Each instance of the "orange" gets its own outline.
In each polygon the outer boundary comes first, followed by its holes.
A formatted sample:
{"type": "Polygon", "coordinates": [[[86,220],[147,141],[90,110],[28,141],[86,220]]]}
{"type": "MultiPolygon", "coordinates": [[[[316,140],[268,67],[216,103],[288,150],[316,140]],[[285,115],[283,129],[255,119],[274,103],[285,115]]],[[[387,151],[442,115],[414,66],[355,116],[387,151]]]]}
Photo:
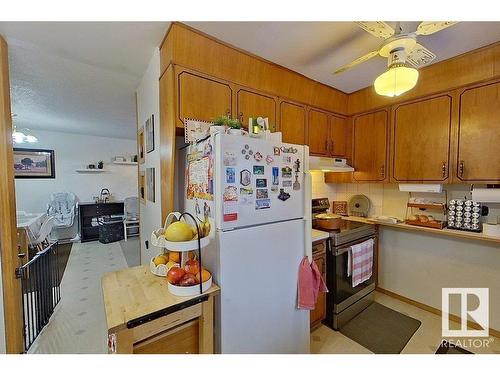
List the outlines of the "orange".
{"type": "Polygon", "coordinates": [[[180,261],[180,254],[181,253],[177,252],[170,251],[169,254],[169,261],[176,262],[174,263],[179,263],[180,261]]]}

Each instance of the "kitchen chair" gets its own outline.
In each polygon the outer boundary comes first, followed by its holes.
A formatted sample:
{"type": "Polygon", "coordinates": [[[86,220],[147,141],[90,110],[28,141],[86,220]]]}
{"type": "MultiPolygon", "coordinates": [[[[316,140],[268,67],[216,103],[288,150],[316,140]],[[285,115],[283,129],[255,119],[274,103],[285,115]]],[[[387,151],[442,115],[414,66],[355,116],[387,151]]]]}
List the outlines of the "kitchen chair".
{"type": "Polygon", "coordinates": [[[48,217],[42,224],[38,233],[34,239],[31,242],[32,247],[37,247],[38,251],[42,251],[46,246],[50,245],[49,235],[53,228],[54,227],[55,219],[54,217],[48,217]]]}
{"type": "Polygon", "coordinates": [[[132,234],[135,235],[139,235],[139,231],[140,225],[138,207],[138,197],[127,197],[124,201],[124,217],[123,221],[124,231],[124,239],[126,242],[129,236],[127,231],[130,229],[137,229],[137,233],[132,234]]]}

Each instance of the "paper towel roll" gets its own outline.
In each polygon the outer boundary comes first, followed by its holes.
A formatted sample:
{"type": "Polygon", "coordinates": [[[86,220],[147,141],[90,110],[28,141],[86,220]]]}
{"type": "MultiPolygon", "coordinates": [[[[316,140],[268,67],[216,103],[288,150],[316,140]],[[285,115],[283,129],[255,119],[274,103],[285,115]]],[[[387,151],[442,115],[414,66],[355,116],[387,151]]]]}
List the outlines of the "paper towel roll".
{"type": "Polygon", "coordinates": [[[472,200],[479,202],[486,203],[500,203],[500,189],[496,188],[473,188],[472,193],[472,200]]]}

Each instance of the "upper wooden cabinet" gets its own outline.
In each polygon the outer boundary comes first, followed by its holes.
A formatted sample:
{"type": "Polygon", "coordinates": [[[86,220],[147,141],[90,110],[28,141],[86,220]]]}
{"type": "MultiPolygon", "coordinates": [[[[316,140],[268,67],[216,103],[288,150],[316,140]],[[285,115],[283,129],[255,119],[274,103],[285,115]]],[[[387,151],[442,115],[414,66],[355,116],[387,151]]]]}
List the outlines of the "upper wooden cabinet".
{"type": "Polygon", "coordinates": [[[267,117],[269,122],[270,131],[276,131],[277,117],[276,101],[274,97],[253,91],[251,91],[244,89],[239,89],[237,93],[237,116],[245,128],[248,129],[248,119],[258,117],[267,117]]]}
{"type": "Polygon", "coordinates": [[[341,117],[334,115],[329,115],[330,125],[330,156],[346,158],[349,158],[348,145],[349,132],[348,121],[346,118],[341,117]]]}
{"type": "Polygon", "coordinates": [[[346,157],[347,145],[347,132],[348,130],[345,118],[322,111],[310,108],[308,112],[308,142],[311,155],[330,157],[346,157]]]}
{"type": "Polygon", "coordinates": [[[306,111],[304,106],[290,102],[284,101],[280,101],[280,130],[282,133],[282,141],[285,143],[290,143],[302,145],[306,145],[306,111]]]}
{"type": "Polygon", "coordinates": [[[400,105],[393,107],[392,156],[392,178],[397,182],[446,182],[450,175],[451,127],[451,118],[452,98],[447,95],[436,97],[400,105]]]}
{"type": "Polygon", "coordinates": [[[177,81],[178,93],[178,125],[182,126],[184,118],[191,118],[206,121],[212,121],[217,116],[226,114],[231,116],[232,112],[232,89],[228,84],[206,77],[186,71],[182,71],[178,75],[177,81]]]}
{"type": "Polygon", "coordinates": [[[308,142],[310,150],[310,154],[320,156],[329,156],[330,143],[330,128],[328,114],[324,112],[313,109],[309,109],[308,114],[308,142]]]}
{"type": "Polygon", "coordinates": [[[358,182],[365,181],[381,182],[386,180],[387,176],[388,132],[389,128],[388,123],[388,114],[386,110],[382,110],[374,112],[360,115],[354,118],[353,129],[353,162],[355,170],[353,173],[353,179],[358,182]]]}
{"type": "Polygon", "coordinates": [[[455,172],[457,182],[482,182],[499,183],[500,177],[500,82],[498,82],[462,90],[460,94],[457,152],[457,160],[455,172]]]}

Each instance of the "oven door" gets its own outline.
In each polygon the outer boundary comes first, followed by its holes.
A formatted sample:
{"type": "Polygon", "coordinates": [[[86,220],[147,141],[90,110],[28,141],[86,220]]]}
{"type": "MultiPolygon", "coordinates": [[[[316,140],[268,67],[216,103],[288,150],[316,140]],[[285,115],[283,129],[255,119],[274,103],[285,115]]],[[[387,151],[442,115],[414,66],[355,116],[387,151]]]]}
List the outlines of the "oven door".
{"type": "MultiPolygon", "coordinates": [[[[372,235],[351,242],[346,244],[335,247],[331,246],[327,254],[327,285],[329,289],[327,304],[327,309],[336,314],[341,312],[371,292],[375,289],[375,275],[373,274],[369,279],[355,287],[352,286],[352,277],[347,275],[348,254],[351,246],[365,241],[373,237],[376,243],[377,237],[372,235]]],[[[376,254],[374,254],[374,263],[376,260],[376,254]]],[[[375,272],[375,265],[373,265],[373,271],[375,272]]]]}

